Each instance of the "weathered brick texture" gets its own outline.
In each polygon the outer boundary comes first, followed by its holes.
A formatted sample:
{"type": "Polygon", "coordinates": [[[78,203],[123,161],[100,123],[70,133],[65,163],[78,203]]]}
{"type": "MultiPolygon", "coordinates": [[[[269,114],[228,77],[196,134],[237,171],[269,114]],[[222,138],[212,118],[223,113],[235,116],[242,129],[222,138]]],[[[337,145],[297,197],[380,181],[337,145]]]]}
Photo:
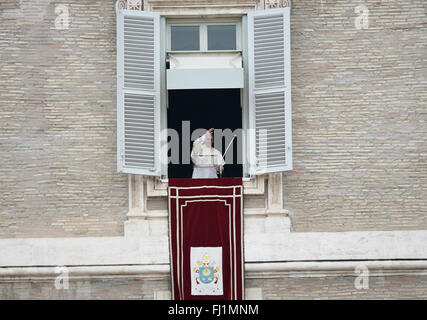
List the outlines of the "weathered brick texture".
{"type": "Polygon", "coordinates": [[[14,282],[0,282],[0,300],[8,299],[43,300],[49,299],[70,300],[80,300],[97,299],[106,300],[139,299],[150,300],[154,299],[154,291],[166,290],[170,290],[170,282],[163,280],[149,280],[141,278],[125,278],[105,277],[104,279],[100,278],[81,280],[69,280],[68,289],[56,289],[55,284],[55,280],[34,281],[14,282]]]}
{"type": "MultiPolygon", "coordinates": [[[[426,127],[427,71],[425,48],[427,43],[426,20],[426,2],[422,0],[358,1],[331,1],[293,0],[291,17],[292,63],[293,139],[294,170],[284,174],[285,204],[293,213],[294,231],[397,230],[426,229],[427,195],[426,127]],[[369,8],[369,29],[361,30],[355,29],[355,7],[361,4],[369,8]]],[[[121,235],[127,209],[127,176],[116,173],[116,42],[114,1],[71,0],[64,2],[46,0],[34,1],[0,1],[0,237],[52,237],[121,235]],[[55,29],[55,5],[66,4],[70,15],[69,30],[55,29]]]]}
{"type": "Polygon", "coordinates": [[[301,299],[305,300],[312,299],[383,299],[427,299],[427,277],[424,275],[396,275],[394,276],[369,276],[368,289],[357,289],[355,285],[356,276],[339,276],[317,277],[291,277],[271,279],[250,279],[246,281],[246,287],[262,287],[263,299],[267,300],[276,299],[301,299]]]}
{"type": "Polygon", "coordinates": [[[116,173],[116,53],[114,1],[49,1],[0,1],[0,8],[0,147],[0,237],[52,237],[122,235],[127,206],[127,176],[116,173]],[[55,28],[55,6],[64,3],[69,11],[69,30],[59,30],[55,28]]]}
{"type": "Polygon", "coordinates": [[[299,0],[293,1],[291,15],[293,142],[294,170],[284,174],[284,200],[287,208],[293,210],[294,231],[337,231],[426,229],[427,200],[427,112],[427,57],[426,53],[427,37],[426,1],[408,0],[325,1],[299,0]],[[355,26],[355,8],[363,4],[369,11],[369,28],[358,30],[355,26]]]}
{"type": "MultiPolygon", "coordinates": [[[[355,276],[311,277],[292,277],[268,279],[247,279],[244,284],[248,288],[262,288],[262,299],[268,300],[275,299],[399,299],[427,299],[427,278],[423,275],[398,275],[394,276],[370,276],[368,289],[355,289],[355,276]]],[[[70,280],[68,289],[64,290],[55,288],[54,280],[37,281],[37,280],[21,282],[17,281],[0,282],[0,300],[5,299],[125,299],[154,299],[154,291],[170,291],[170,280],[152,280],[137,278],[125,278],[121,279],[108,277],[104,279],[70,280]]]]}

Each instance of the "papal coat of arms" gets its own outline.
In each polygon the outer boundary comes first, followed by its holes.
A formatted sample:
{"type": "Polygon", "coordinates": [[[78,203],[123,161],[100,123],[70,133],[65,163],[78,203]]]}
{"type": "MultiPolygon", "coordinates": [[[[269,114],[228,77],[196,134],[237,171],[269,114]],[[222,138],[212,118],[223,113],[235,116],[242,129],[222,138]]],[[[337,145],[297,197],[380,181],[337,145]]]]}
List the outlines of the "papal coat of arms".
{"type": "Polygon", "coordinates": [[[223,295],[222,280],[222,247],[191,247],[192,285],[192,295],[223,295]]]}
{"type": "MultiPolygon", "coordinates": [[[[216,284],[218,281],[219,273],[218,275],[219,267],[211,266],[211,260],[209,256],[205,255],[202,259],[197,261],[198,267],[194,268],[194,272],[199,273],[199,277],[195,279],[198,285],[201,282],[207,284],[207,283],[211,283],[212,281],[216,284]]],[[[212,264],[214,263],[213,261],[212,264]]]]}

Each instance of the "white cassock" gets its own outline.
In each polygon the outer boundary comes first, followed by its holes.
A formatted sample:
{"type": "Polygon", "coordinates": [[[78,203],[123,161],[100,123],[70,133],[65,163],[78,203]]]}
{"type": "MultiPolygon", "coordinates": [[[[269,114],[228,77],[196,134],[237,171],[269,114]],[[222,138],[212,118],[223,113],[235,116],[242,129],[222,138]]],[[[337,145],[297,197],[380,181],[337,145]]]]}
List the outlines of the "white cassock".
{"type": "Polygon", "coordinates": [[[217,178],[217,172],[215,166],[220,166],[221,172],[225,163],[221,153],[216,149],[212,147],[205,144],[206,137],[203,135],[196,140],[193,144],[193,148],[191,154],[191,158],[194,164],[193,173],[192,178],[217,178]]]}

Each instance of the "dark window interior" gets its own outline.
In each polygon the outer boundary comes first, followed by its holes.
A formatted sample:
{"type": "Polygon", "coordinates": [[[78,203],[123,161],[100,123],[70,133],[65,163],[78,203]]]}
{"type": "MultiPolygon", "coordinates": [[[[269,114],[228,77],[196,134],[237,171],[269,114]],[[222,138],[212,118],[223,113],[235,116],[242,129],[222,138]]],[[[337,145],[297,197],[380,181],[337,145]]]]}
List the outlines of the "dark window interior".
{"type": "MultiPolygon", "coordinates": [[[[182,121],[190,121],[190,132],[196,129],[202,128],[206,129],[213,128],[225,130],[227,128],[233,131],[242,128],[242,110],[240,106],[240,89],[207,89],[205,90],[169,90],[168,128],[174,129],[180,134],[180,151],[182,150],[182,121]]],[[[192,164],[182,164],[182,153],[180,152],[180,164],[168,164],[168,178],[191,178],[192,174],[192,164]]],[[[238,155],[237,138],[233,143],[233,163],[226,163],[222,177],[242,177],[242,164],[237,163],[238,155]]],[[[224,138],[222,138],[222,150],[217,149],[223,154],[227,146],[224,138]]]]}

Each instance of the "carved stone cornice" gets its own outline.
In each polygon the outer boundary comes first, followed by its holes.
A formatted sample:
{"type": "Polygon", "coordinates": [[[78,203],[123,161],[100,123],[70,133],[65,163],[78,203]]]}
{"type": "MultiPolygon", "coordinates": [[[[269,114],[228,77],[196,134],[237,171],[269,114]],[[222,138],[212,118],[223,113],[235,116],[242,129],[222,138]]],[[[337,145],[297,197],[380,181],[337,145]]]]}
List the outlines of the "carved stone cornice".
{"type": "MultiPolygon", "coordinates": [[[[136,2],[142,2],[141,6],[142,10],[149,11],[154,11],[166,16],[180,16],[203,15],[233,15],[231,14],[239,15],[247,13],[249,11],[263,9],[264,7],[264,0],[132,0],[136,2]]],[[[138,6],[131,6],[131,0],[119,0],[117,5],[119,9],[134,9],[138,10],[138,6]]]]}
{"type": "Polygon", "coordinates": [[[140,10],[160,12],[161,14],[173,16],[176,15],[204,15],[227,14],[242,14],[253,10],[291,7],[291,0],[215,0],[133,0],[118,0],[116,3],[116,9],[140,10]]]}
{"type": "Polygon", "coordinates": [[[264,5],[265,9],[281,8],[290,7],[291,5],[291,0],[264,0],[264,5]]]}
{"type": "Polygon", "coordinates": [[[144,1],[142,0],[119,0],[117,1],[116,2],[116,9],[139,10],[144,10],[144,1]]]}

